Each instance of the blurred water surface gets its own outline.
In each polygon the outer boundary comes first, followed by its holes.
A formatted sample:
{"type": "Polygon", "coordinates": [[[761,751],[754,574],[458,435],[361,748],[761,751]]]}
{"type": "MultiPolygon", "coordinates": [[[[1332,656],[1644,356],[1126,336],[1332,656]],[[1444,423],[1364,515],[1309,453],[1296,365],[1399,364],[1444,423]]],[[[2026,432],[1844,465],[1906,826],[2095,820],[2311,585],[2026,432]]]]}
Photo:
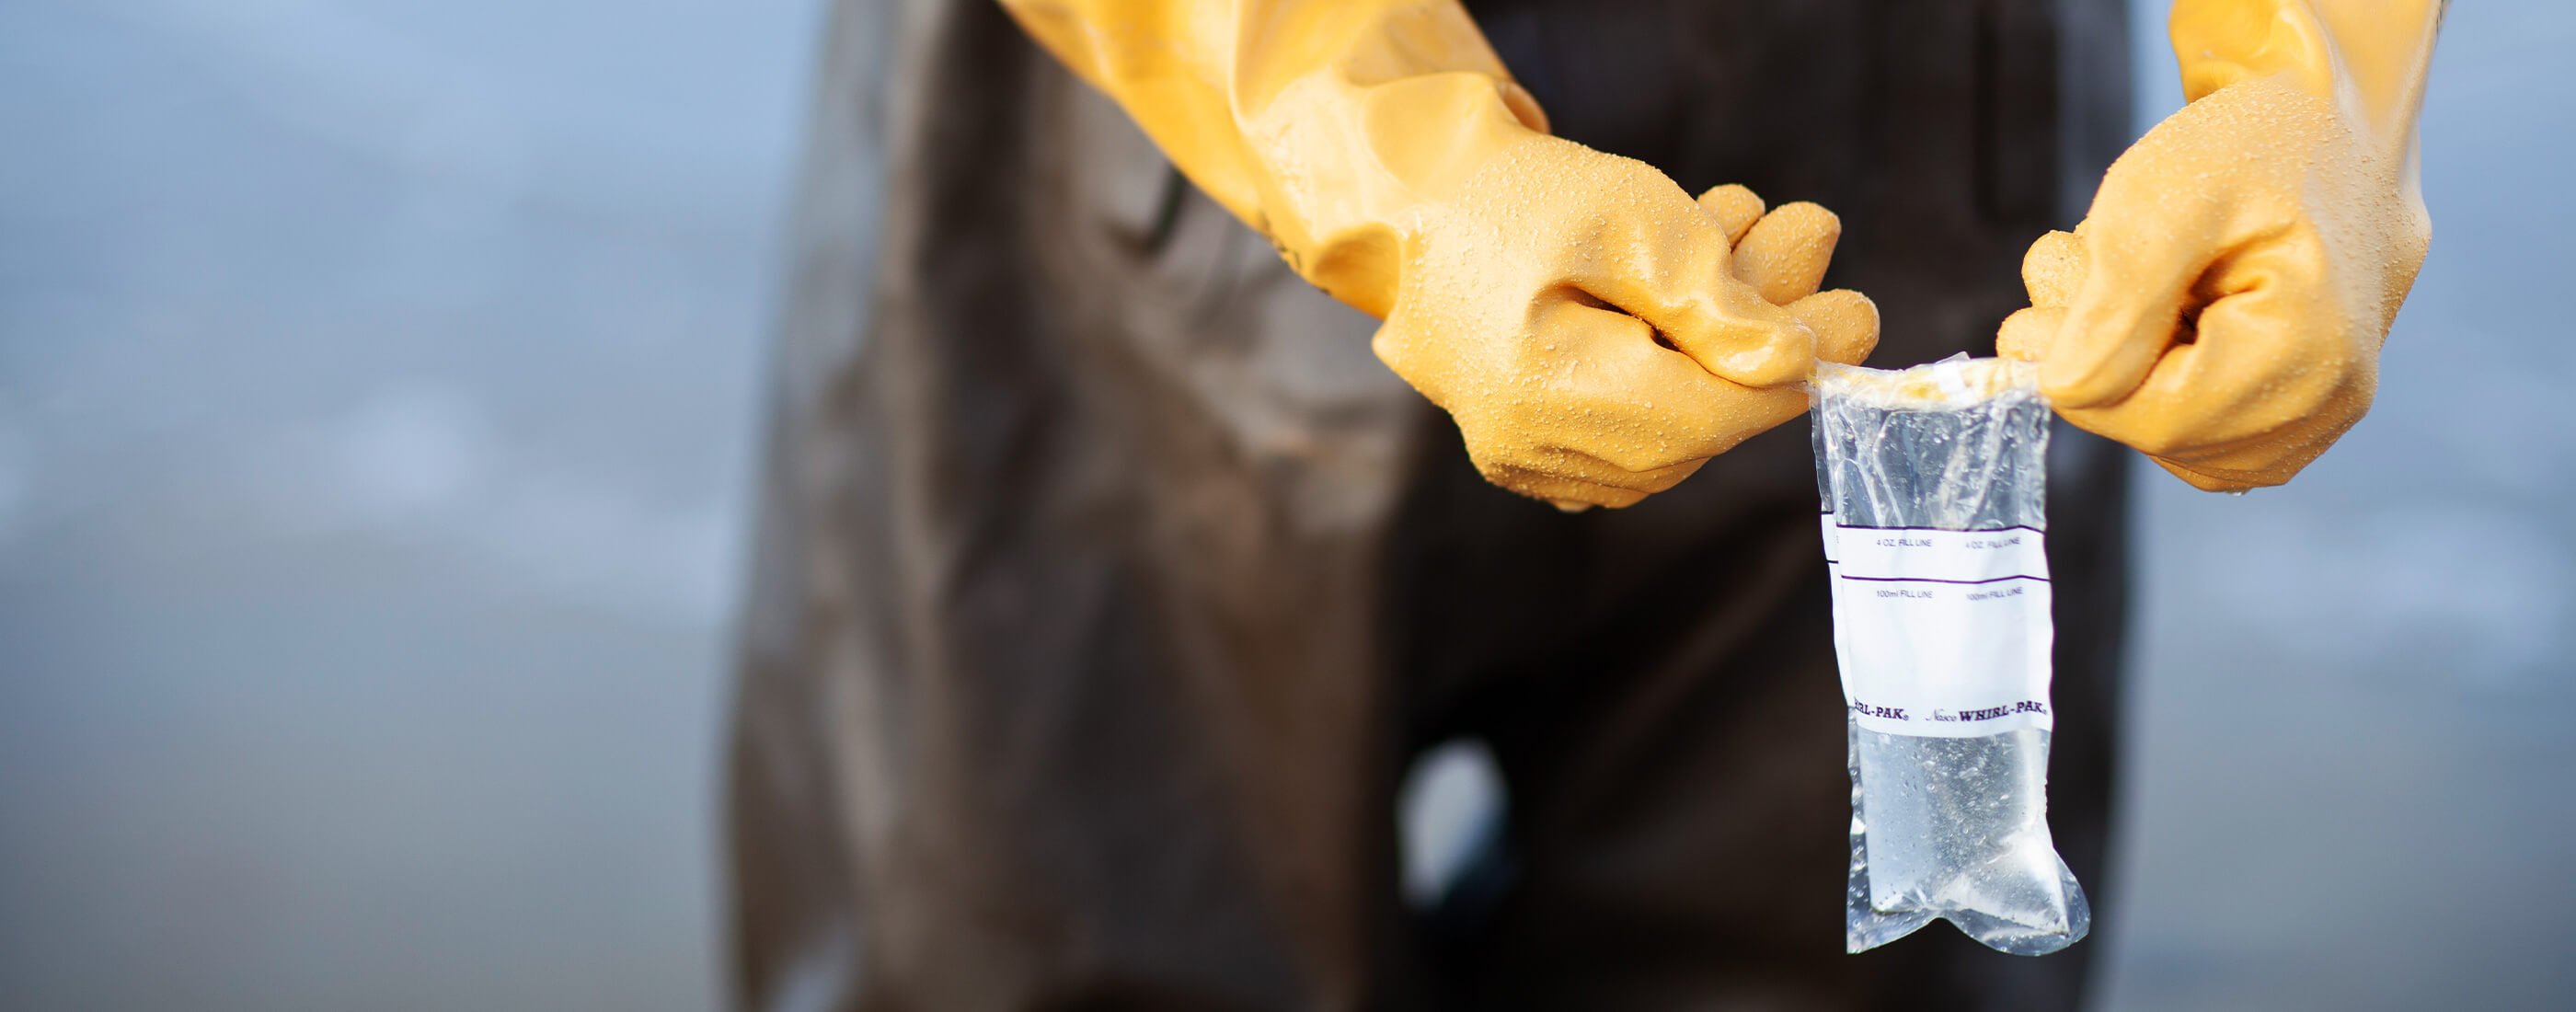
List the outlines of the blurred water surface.
{"type": "MultiPolygon", "coordinates": [[[[0,579],[0,986],[13,1008],[705,1008],[717,1000],[716,747],[783,219],[822,22],[819,0],[736,3],[280,0],[15,0],[0,13],[0,579]]],[[[2424,132],[2436,250],[2391,342],[2377,411],[2293,488],[2234,499],[2148,481],[2125,875],[2096,901],[2114,1009],[2545,1007],[2576,989],[2563,912],[2576,902],[2575,762],[2576,440],[2561,390],[2576,365],[2559,291],[2576,256],[2576,199],[2556,182],[2576,132],[2576,86],[2557,65],[2576,45],[2576,7],[2534,1],[2458,5],[2441,53],[2424,132]]],[[[2178,104],[2152,3],[2140,11],[2144,117],[2178,104]]],[[[1421,807],[1438,833],[1461,822],[1475,778],[1450,772],[1421,807]]]]}
{"type": "MultiPolygon", "coordinates": [[[[2374,412],[2293,485],[2240,498],[2205,496],[2158,475],[2146,484],[2140,541],[2142,604],[2122,880],[2106,902],[2116,958],[2108,992],[2123,1009],[2563,1009],[2576,988],[2566,910],[2576,904],[2576,728],[2576,429],[2567,388],[2576,371],[2568,304],[2533,294],[2564,290],[2576,253],[2576,196],[2559,180],[2576,146],[2576,85],[2562,55],[2576,50],[2576,5],[2536,2],[2452,4],[2423,116],[2424,181],[2435,224],[2433,251],[2387,345],[2374,412]]],[[[2142,45],[2143,114],[2157,116],[2181,102],[2169,50],[2142,45]]],[[[2142,40],[2162,12],[2138,11],[2142,40]]]]}
{"type": "Polygon", "coordinates": [[[763,340],[820,14],[815,1],[548,3],[286,0],[15,0],[0,13],[0,522],[0,990],[17,1009],[704,1008],[716,1001],[715,762],[723,648],[741,555],[763,340]]]}

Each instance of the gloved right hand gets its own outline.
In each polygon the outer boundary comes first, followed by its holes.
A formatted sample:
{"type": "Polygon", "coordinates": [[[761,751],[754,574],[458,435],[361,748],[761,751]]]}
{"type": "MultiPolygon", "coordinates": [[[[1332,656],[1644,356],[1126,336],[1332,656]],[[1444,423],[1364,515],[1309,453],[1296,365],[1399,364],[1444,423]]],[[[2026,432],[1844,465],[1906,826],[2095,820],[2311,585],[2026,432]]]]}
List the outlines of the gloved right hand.
{"type": "Polygon", "coordinates": [[[1876,309],[1856,292],[1814,293],[1840,227],[1822,208],[1795,203],[1765,217],[1749,191],[1722,187],[1698,203],[1653,168],[1548,135],[1544,115],[1504,70],[1457,4],[1362,0],[1004,0],[1036,38],[1122,105],[1197,184],[1272,240],[1295,271],[1341,300],[1385,320],[1373,348],[1393,370],[1451,413],[1479,470],[1498,485],[1569,508],[1627,505],[1682,480],[1713,455],[1806,409],[1801,386],[1817,359],[1856,363],[1876,343],[1876,309]]]}

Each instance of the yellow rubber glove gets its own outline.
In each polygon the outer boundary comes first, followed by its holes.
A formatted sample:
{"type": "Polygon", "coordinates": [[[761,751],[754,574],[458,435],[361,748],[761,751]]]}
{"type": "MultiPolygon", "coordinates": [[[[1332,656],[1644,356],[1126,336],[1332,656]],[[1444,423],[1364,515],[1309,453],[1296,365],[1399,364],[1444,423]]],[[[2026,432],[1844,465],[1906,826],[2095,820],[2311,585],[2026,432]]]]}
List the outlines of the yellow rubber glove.
{"type": "Polygon", "coordinates": [[[1998,352],[2041,362],[2041,389],[2072,424],[2136,447],[2197,488],[2231,491],[2285,483],[2358,421],[2373,399],[2378,351],[2426,253],[2431,229],[2418,184],[2416,121],[2442,0],[2176,0],[2170,26],[2190,103],[2141,139],[2110,168],[2085,220],[2073,233],[2052,233],[2033,244],[2023,267],[2032,305],[2004,322],[1998,352]]]}
{"type": "Polygon", "coordinates": [[[1454,416],[1477,467],[1495,484],[1569,508],[1627,505],[1679,482],[1708,458],[1805,410],[1802,384],[1817,358],[1857,363],[1876,342],[1876,308],[1855,292],[1815,292],[1840,224],[1814,205],[1791,204],[1763,217],[1760,201],[1740,188],[1720,188],[1698,203],[1654,168],[1551,136],[1536,102],[1515,84],[1457,3],[1369,0],[1004,0],[1028,31],[1074,71],[1117,101],[1197,185],[1271,239],[1294,270],[1335,297],[1385,321],[1372,347],[1395,372],[1454,416]]]}

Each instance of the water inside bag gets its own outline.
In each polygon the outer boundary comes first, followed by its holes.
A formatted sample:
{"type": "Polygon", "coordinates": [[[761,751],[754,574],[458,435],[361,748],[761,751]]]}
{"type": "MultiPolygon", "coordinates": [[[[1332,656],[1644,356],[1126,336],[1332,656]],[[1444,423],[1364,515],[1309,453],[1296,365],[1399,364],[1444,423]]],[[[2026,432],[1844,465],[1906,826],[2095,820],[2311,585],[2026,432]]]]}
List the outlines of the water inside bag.
{"type": "Polygon", "coordinates": [[[1940,918],[1999,951],[2036,956],[2067,947],[2089,932],[2090,912],[2081,889],[2054,850],[2045,818],[2045,770],[2053,718],[2048,695],[2053,630],[2045,549],[2045,454],[2050,413],[2027,363],[1962,357],[1895,371],[1827,365],[1819,369],[1812,391],[1825,552],[1832,577],[1836,645],[1847,707],[1853,803],[1846,942],[1853,953],[1888,943],[1940,918]]]}

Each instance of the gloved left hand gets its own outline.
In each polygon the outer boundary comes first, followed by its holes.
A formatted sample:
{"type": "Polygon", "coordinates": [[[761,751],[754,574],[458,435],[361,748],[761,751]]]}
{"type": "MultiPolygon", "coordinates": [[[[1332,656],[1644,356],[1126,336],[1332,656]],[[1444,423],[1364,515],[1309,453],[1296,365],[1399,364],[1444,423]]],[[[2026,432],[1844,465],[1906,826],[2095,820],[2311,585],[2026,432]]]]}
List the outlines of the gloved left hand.
{"type": "Polygon", "coordinates": [[[2006,320],[1998,336],[1998,353],[2041,363],[2040,387],[2061,415],[2079,427],[2130,444],[2197,488],[2232,491],[2286,482],[2351,427],[2371,404],[2380,347],[2426,253],[2430,227],[2416,180],[2414,123],[2440,6],[2435,0],[2182,0],[2173,11],[2173,31],[2193,102],[2150,132],[2110,168],[2086,219],[2073,233],[2051,233],[2032,245],[2023,267],[2032,305],[2006,320]]]}

